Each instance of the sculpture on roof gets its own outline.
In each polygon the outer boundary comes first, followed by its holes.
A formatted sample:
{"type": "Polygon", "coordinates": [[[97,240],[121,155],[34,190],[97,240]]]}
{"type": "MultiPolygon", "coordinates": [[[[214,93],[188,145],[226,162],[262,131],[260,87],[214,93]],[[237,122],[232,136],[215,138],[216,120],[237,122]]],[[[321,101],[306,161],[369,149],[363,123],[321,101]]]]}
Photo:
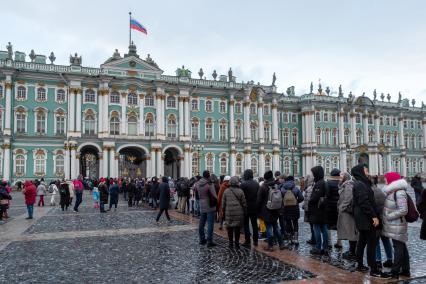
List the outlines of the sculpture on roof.
{"type": "Polygon", "coordinates": [[[339,85],[339,90],[338,97],[343,97],[342,86],[343,85],[339,85]]]}
{"type": "Polygon", "coordinates": [[[56,58],[53,51],[52,51],[49,57],[49,59],[51,63],[52,65],[56,59],[56,58]]]}
{"type": "Polygon", "coordinates": [[[390,102],[391,98],[391,96],[388,92],[387,97],[388,102],[390,102]]]}
{"type": "Polygon", "coordinates": [[[329,96],[331,91],[329,87],[330,86],[327,86],[325,91],[327,94],[327,96],[329,96]]]}
{"type": "Polygon", "coordinates": [[[398,103],[401,103],[402,99],[402,95],[400,91],[398,94],[398,103]]]}
{"type": "Polygon", "coordinates": [[[276,75],[274,71],[272,78],[272,86],[275,86],[276,79],[276,75]]]}
{"type": "Polygon", "coordinates": [[[150,57],[150,54],[147,54],[147,56],[145,60],[147,63],[153,66],[158,68],[158,66],[154,60],[150,57]]]}
{"type": "Polygon", "coordinates": [[[412,99],[411,103],[413,107],[415,107],[416,101],[415,99],[412,99]]]}
{"type": "Polygon", "coordinates": [[[350,92],[348,96],[348,102],[351,103],[353,102],[354,97],[351,91],[350,92]]]}
{"type": "Polygon", "coordinates": [[[182,65],[182,68],[178,68],[176,71],[176,75],[179,77],[182,77],[191,78],[191,71],[189,69],[185,69],[184,65],[182,65]]]}
{"type": "Polygon", "coordinates": [[[213,79],[216,80],[217,76],[217,73],[215,69],[212,74],[213,79]]]}
{"type": "Polygon", "coordinates": [[[34,61],[36,57],[36,55],[33,49],[32,49],[29,55],[29,57],[31,60],[31,62],[35,62],[34,61]]]}
{"type": "Polygon", "coordinates": [[[381,97],[380,95],[381,99],[381,101],[384,102],[385,97],[384,93],[381,93],[381,97]]]}
{"type": "Polygon", "coordinates": [[[313,82],[311,82],[310,87],[310,94],[313,94],[313,82]]]}
{"type": "Polygon", "coordinates": [[[8,42],[7,49],[8,55],[8,59],[12,60],[13,58],[13,50],[12,46],[10,42],[8,42]]]}
{"type": "Polygon", "coordinates": [[[201,80],[202,78],[203,80],[204,73],[202,68],[201,67],[198,73],[198,74],[201,80]]]}
{"type": "Polygon", "coordinates": [[[425,109],[426,107],[426,106],[422,100],[422,109],[425,109]]]}
{"type": "Polygon", "coordinates": [[[322,87],[320,82],[321,82],[319,79],[319,84],[318,93],[321,94],[322,94],[322,87]]]}
{"type": "Polygon", "coordinates": [[[377,94],[376,89],[374,89],[373,94],[373,100],[376,101],[377,99],[377,94]]]}
{"type": "Polygon", "coordinates": [[[119,52],[118,53],[118,49],[115,49],[115,52],[114,52],[112,57],[114,60],[121,59],[121,56],[119,52]]]}
{"type": "Polygon", "coordinates": [[[288,96],[295,96],[295,87],[293,86],[291,86],[287,88],[286,92],[288,96]]]}
{"type": "Polygon", "coordinates": [[[233,81],[233,73],[231,67],[228,72],[228,81],[231,82],[233,81]]]}
{"type": "Polygon", "coordinates": [[[77,54],[76,52],[74,56],[70,55],[70,64],[73,66],[81,66],[82,62],[82,57],[77,54]]]}

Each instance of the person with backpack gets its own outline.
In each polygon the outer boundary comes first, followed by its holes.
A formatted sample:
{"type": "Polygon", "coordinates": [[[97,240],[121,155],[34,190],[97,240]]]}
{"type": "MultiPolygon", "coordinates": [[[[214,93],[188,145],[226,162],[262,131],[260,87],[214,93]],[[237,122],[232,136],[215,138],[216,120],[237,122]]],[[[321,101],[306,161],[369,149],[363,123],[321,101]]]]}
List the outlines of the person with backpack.
{"type": "Polygon", "coordinates": [[[272,171],[267,171],[264,175],[265,180],[258,192],[257,201],[257,212],[259,212],[259,217],[265,222],[266,228],[266,232],[268,243],[264,248],[267,251],[273,252],[274,237],[278,242],[280,250],[285,249],[281,233],[279,232],[277,223],[279,218],[280,210],[282,207],[283,202],[282,199],[282,194],[275,182],[272,171]]]}
{"type": "Polygon", "coordinates": [[[258,182],[253,179],[253,170],[249,169],[245,169],[243,176],[243,180],[240,187],[244,194],[247,204],[247,213],[244,220],[244,227],[245,241],[243,245],[244,246],[249,248],[251,246],[251,242],[250,223],[252,228],[253,238],[253,245],[256,246],[258,245],[258,239],[259,237],[257,219],[257,210],[256,205],[258,192],[259,190],[259,186],[258,182]]]}
{"type": "Polygon", "coordinates": [[[315,245],[316,241],[315,240],[315,236],[313,228],[313,224],[309,221],[309,217],[310,213],[308,209],[308,206],[314,184],[314,178],[312,174],[307,174],[305,178],[304,179],[304,184],[305,188],[303,192],[304,194],[304,202],[302,208],[304,211],[304,221],[309,223],[310,227],[311,236],[309,240],[306,241],[306,243],[311,245],[315,245]]]}
{"type": "Polygon", "coordinates": [[[41,206],[45,206],[44,199],[45,194],[46,196],[46,185],[44,181],[44,178],[42,178],[40,182],[37,186],[37,195],[39,196],[39,200],[38,204],[39,208],[41,206]]]}
{"type": "Polygon", "coordinates": [[[227,230],[229,242],[229,247],[232,248],[239,249],[239,243],[241,228],[243,229],[245,212],[247,211],[247,205],[245,197],[243,192],[239,186],[239,179],[236,175],[229,180],[229,187],[224,191],[222,199],[220,208],[221,212],[220,213],[224,218],[224,223],[227,230]]]}
{"type": "Polygon", "coordinates": [[[49,186],[48,189],[49,193],[51,194],[50,205],[51,206],[56,206],[56,202],[55,197],[58,192],[57,181],[52,181],[49,186]]]}
{"type": "Polygon", "coordinates": [[[63,181],[63,183],[62,181],[59,188],[60,200],[60,204],[62,211],[67,210],[69,210],[68,209],[70,202],[70,198],[69,185],[67,182],[63,181]]]}
{"type": "Polygon", "coordinates": [[[178,204],[179,208],[178,210],[179,212],[184,214],[186,213],[187,195],[188,195],[187,192],[189,188],[189,186],[187,182],[184,178],[180,178],[177,183],[176,186],[178,198],[178,204]]]}
{"type": "Polygon", "coordinates": [[[218,194],[219,212],[219,230],[222,230],[224,221],[222,211],[223,213],[221,206],[222,208],[222,203],[223,195],[225,191],[229,186],[229,182],[231,178],[230,176],[225,176],[220,186],[220,189],[218,194]]]}
{"type": "MultiPolygon", "coordinates": [[[[326,197],[325,212],[326,210],[326,221],[328,229],[328,242],[329,248],[332,244],[332,237],[331,230],[337,230],[337,226],[338,212],[337,205],[339,198],[339,191],[340,173],[339,169],[335,168],[330,172],[330,176],[327,181],[328,189],[326,197]]],[[[342,248],[341,241],[337,240],[334,246],[337,250],[342,248]]]]}
{"type": "Polygon", "coordinates": [[[304,201],[304,197],[301,191],[295,184],[294,177],[292,176],[287,176],[284,183],[281,188],[281,192],[283,196],[283,214],[286,226],[287,239],[294,245],[299,245],[298,236],[299,227],[298,224],[298,220],[300,217],[300,211],[299,204],[304,201]]]}
{"type": "Polygon", "coordinates": [[[82,175],[79,175],[78,179],[74,180],[73,182],[76,199],[74,206],[74,212],[78,212],[78,208],[79,206],[82,202],[83,193],[84,189],[84,186],[82,181],[83,179],[82,175]]]}
{"type": "Polygon", "coordinates": [[[386,195],[383,214],[383,235],[392,239],[394,250],[394,261],[391,270],[392,279],[398,279],[400,275],[410,277],[410,268],[409,255],[406,244],[408,240],[408,226],[406,218],[407,214],[409,214],[409,197],[407,193],[408,184],[405,180],[401,178],[400,174],[396,172],[389,172],[385,174],[386,184],[383,188],[383,190],[386,195]]]}
{"type": "Polygon", "coordinates": [[[316,255],[329,255],[328,242],[328,234],[327,230],[326,217],[325,204],[326,200],[327,184],[324,180],[324,169],[320,166],[316,166],[311,169],[312,174],[314,178],[314,184],[311,195],[308,205],[309,216],[309,220],[313,225],[314,232],[315,236],[315,248],[311,249],[309,253],[316,255]]]}
{"type": "Polygon", "coordinates": [[[9,193],[6,187],[8,182],[0,180],[0,220],[1,220],[7,216],[7,211],[9,204],[9,200],[13,199],[12,198],[9,193]]]}

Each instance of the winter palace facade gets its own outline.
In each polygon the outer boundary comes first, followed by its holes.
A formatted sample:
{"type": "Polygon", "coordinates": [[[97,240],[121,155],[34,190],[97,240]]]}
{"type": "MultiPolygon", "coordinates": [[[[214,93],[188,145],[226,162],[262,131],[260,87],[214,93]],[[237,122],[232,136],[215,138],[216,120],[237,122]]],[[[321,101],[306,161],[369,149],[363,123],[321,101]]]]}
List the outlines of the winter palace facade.
{"type": "Polygon", "coordinates": [[[178,68],[175,76],[165,75],[149,55],[144,59],[140,58],[133,43],[123,56],[117,51],[99,68],[82,67],[82,58],[76,55],[70,57],[70,66],[56,65],[53,51],[49,57],[32,52],[28,55],[14,50],[10,42],[6,51],[0,51],[0,176],[12,181],[31,178],[74,178],[80,174],[93,178],[104,176],[117,177],[192,176],[206,169],[218,174],[238,175],[250,167],[258,177],[269,169],[299,176],[305,176],[313,165],[322,165],[328,174],[333,167],[346,170],[363,159],[369,164],[370,174],[381,175],[388,170],[397,170],[407,177],[425,171],[426,145],[426,107],[415,107],[415,102],[399,97],[397,102],[391,102],[390,95],[372,93],[373,100],[364,95],[344,94],[341,88],[335,92],[311,85],[310,93],[295,96],[293,87],[288,88],[286,93],[278,93],[275,84],[275,73],[271,85],[262,85],[251,81],[238,83],[230,70],[227,75],[218,75],[215,70],[208,80],[201,68],[196,77],[186,67],[178,68]]]}

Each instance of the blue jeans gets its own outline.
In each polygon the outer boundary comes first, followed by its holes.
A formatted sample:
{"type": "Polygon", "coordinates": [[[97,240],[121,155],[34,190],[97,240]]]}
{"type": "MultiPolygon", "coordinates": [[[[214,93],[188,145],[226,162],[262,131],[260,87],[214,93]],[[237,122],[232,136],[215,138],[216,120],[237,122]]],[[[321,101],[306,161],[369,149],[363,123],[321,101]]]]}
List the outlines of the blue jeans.
{"type": "Polygon", "coordinates": [[[30,204],[32,205],[27,205],[28,216],[29,218],[33,218],[33,212],[34,204],[30,204]]]}
{"type": "Polygon", "coordinates": [[[83,191],[76,190],[75,192],[76,196],[76,202],[75,200],[74,210],[77,211],[79,206],[82,202],[83,191]]]}
{"type": "Polygon", "coordinates": [[[200,204],[199,200],[196,199],[195,202],[195,214],[196,216],[200,216],[200,204]]]}
{"type": "Polygon", "coordinates": [[[200,242],[206,242],[205,231],[204,229],[205,227],[207,221],[207,240],[208,244],[213,242],[213,234],[215,215],[215,211],[212,212],[205,213],[201,213],[200,217],[199,226],[199,236],[200,242]]]}
{"type": "Polygon", "coordinates": [[[274,246],[273,245],[274,236],[277,240],[279,245],[281,246],[283,243],[282,235],[278,228],[277,222],[273,223],[269,223],[265,222],[266,228],[266,234],[268,241],[268,246],[270,247],[274,246]]]}
{"type": "Polygon", "coordinates": [[[315,237],[316,243],[315,245],[318,250],[328,250],[328,236],[327,225],[325,224],[313,224],[313,228],[315,237]],[[322,239],[321,237],[322,234],[322,239]],[[322,243],[322,247],[321,245],[322,243]]]}
{"type": "Polygon", "coordinates": [[[391,242],[389,238],[384,236],[380,236],[376,246],[376,261],[378,262],[382,262],[381,248],[380,243],[380,239],[381,239],[383,244],[387,260],[388,260],[392,261],[393,259],[392,253],[393,251],[391,242]]]}

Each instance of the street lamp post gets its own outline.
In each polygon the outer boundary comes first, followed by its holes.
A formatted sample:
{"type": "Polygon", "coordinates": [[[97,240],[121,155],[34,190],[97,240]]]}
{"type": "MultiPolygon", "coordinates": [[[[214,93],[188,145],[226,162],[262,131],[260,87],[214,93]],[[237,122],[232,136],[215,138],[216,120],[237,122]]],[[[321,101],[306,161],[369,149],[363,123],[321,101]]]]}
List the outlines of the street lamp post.
{"type": "Polygon", "coordinates": [[[200,144],[196,144],[192,146],[197,153],[198,175],[200,175],[200,169],[201,171],[200,164],[200,156],[201,156],[200,154],[203,150],[204,149],[204,145],[200,144]]]}
{"type": "Polygon", "coordinates": [[[291,146],[293,147],[289,147],[288,149],[291,153],[292,169],[292,176],[294,176],[295,170],[294,165],[295,167],[294,158],[294,152],[297,151],[297,147],[295,146],[291,146]]]}

